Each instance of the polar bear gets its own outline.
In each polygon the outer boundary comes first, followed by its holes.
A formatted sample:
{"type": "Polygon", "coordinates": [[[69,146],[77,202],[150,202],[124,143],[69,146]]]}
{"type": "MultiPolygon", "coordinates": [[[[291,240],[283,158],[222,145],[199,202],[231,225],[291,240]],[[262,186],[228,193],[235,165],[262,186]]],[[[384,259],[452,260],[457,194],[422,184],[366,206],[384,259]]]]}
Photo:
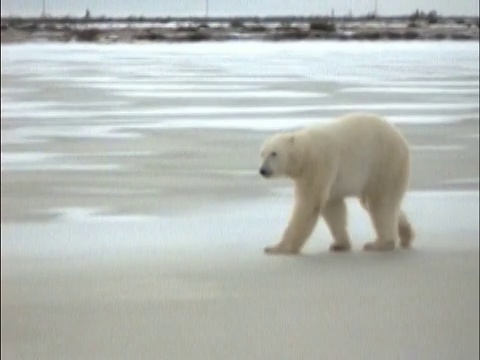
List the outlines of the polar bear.
{"type": "Polygon", "coordinates": [[[295,182],[295,205],[288,225],[279,243],[265,248],[267,254],[295,254],[299,252],[312,232],[320,215],[325,219],[334,240],[330,247],[330,251],[346,251],[351,249],[350,239],[347,230],[347,214],[345,197],[357,197],[370,216],[377,236],[376,240],[364,244],[364,250],[380,251],[393,250],[399,238],[401,247],[409,248],[414,236],[414,230],[401,208],[402,201],[408,186],[410,171],[410,154],[407,142],[395,127],[379,116],[365,113],[354,113],[337,118],[331,123],[307,127],[294,132],[276,134],[266,139],[261,148],[262,163],[259,172],[265,178],[288,177],[295,182]]]}

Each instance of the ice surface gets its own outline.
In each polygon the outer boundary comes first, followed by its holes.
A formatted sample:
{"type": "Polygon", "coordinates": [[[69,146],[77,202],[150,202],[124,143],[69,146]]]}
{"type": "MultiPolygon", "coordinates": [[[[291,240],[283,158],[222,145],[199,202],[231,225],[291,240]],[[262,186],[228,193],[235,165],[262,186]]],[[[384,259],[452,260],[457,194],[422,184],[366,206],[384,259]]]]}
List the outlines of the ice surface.
{"type": "MultiPolygon", "coordinates": [[[[53,210],[62,215],[59,221],[47,224],[2,225],[2,255],[24,255],[44,257],[102,257],[138,254],[148,254],[155,251],[162,253],[181,250],[193,256],[204,251],[215,252],[217,256],[236,256],[237,252],[232,249],[238,245],[245,249],[261,249],[265,241],[276,241],[287,221],[291,209],[292,193],[289,187],[275,197],[267,200],[234,202],[223,206],[213,206],[191,215],[179,217],[173,216],[158,217],[148,216],[121,216],[101,215],[105,209],[67,208],[53,210]]],[[[410,192],[405,203],[405,210],[415,226],[417,234],[415,248],[431,248],[472,249],[478,248],[479,230],[479,196],[478,192],[432,192],[410,192]]],[[[349,229],[356,248],[374,236],[369,217],[355,199],[348,202],[349,214],[349,229]]],[[[320,222],[305,251],[327,247],[332,237],[324,224],[320,222]]]]}
{"type": "MultiPolygon", "coordinates": [[[[348,42],[288,42],[273,43],[240,42],[192,44],[38,44],[6,45],[2,49],[2,122],[19,126],[18,119],[31,119],[24,127],[40,127],[44,124],[62,124],[77,119],[86,125],[99,121],[109,127],[120,118],[127,118],[132,126],[149,116],[149,126],[166,127],[204,127],[219,126],[223,128],[272,129],[289,128],[309,123],[316,118],[320,120],[351,111],[376,111],[391,117],[392,121],[428,123],[463,120],[466,116],[478,119],[479,44],[472,42],[348,42]],[[262,124],[262,117],[278,117],[277,123],[269,119],[269,126],[262,124]],[[216,117],[213,123],[200,117],[216,117]]],[[[2,137],[8,138],[10,129],[2,129],[2,137]]]]}

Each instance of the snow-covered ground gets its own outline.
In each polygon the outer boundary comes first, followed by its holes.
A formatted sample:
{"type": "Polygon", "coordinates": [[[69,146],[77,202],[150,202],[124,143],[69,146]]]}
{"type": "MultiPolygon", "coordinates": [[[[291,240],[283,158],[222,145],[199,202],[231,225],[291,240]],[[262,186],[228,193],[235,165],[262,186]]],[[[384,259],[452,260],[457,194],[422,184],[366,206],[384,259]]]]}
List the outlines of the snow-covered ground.
{"type": "Polygon", "coordinates": [[[479,133],[479,44],[474,42],[309,42],[288,43],[116,44],[106,45],[52,44],[2,45],[1,64],[1,213],[2,359],[129,359],[133,358],[198,359],[370,359],[375,358],[478,359],[479,133]],[[330,235],[321,221],[301,257],[264,257],[262,247],[277,241],[287,220],[293,199],[290,184],[264,181],[257,175],[258,148],[267,133],[333,119],[337,115],[357,110],[379,112],[401,127],[412,147],[412,183],[404,205],[417,232],[413,250],[367,255],[358,249],[374,235],[368,217],[355,201],[349,202],[349,228],[354,246],[354,254],[327,254],[330,235]]]}

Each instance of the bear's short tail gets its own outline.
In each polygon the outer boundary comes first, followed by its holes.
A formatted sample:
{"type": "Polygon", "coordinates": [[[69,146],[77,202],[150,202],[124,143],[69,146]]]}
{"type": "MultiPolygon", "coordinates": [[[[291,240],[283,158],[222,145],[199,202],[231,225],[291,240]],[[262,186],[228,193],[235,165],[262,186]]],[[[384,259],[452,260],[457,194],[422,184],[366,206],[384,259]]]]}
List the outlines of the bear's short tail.
{"type": "Polygon", "coordinates": [[[404,211],[400,211],[400,213],[398,221],[398,232],[400,239],[400,246],[404,248],[410,248],[412,243],[415,236],[415,232],[404,211]]]}

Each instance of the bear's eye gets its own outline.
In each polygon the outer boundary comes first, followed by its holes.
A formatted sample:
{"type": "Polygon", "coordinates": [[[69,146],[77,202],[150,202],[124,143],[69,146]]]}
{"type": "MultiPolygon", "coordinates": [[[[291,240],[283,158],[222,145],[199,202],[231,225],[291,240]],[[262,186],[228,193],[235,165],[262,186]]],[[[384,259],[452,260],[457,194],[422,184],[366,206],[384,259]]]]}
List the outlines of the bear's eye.
{"type": "Polygon", "coordinates": [[[272,157],[276,157],[277,156],[277,152],[272,152],[271,155],[272,157]]]}

